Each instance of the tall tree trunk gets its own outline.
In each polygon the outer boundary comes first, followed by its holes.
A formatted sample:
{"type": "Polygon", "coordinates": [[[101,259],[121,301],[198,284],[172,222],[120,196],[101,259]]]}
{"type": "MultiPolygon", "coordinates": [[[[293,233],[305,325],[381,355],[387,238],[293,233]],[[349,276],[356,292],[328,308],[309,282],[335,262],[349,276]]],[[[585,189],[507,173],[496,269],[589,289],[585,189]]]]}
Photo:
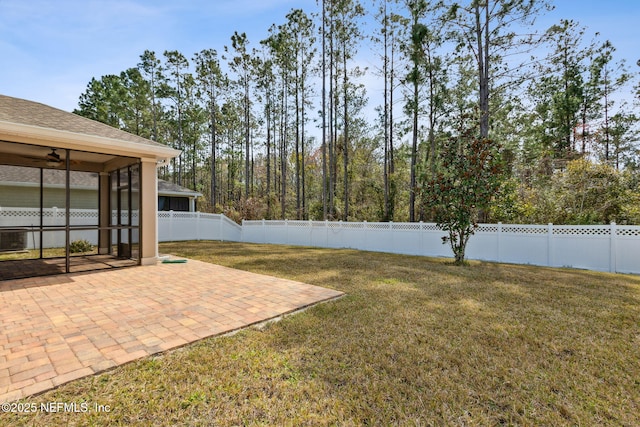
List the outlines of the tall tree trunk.
{"type": "Polygon", "coordinates": [[[282,144],[280,150],[281,174],[281,215],[282,219],[286,219],[286,209],[287,169],[286,165],[287,159],[286,160],[287,146],[288,112],[287,100],[288,96],[287,90],[288,84],[288,80],[285,74],[283,81],[283,86],[282,107],[283,115],[281,132],[282,144]]]}
{"type": "Polygon", "coordinates": [[[383,48],[384,52],[383,57],[384,94],[383,128],[384,148],[384,166],[383,174],[384,188],[384,221],[390,221],[390,200],[389,169],[389,92],[388,84],[389,82],[388,61],[388,26],[387,3],[388,2],[384,1],[383,18],[383,48]]]}
{"type": "Polygon", "coordinates": [[[301,90],[302,94],[301,117],[302,115],[301,132],[301,164],[302,174],[301,178],[302,182],[302,219],[307,219],[308,217],[306,199],[306,189],[305,156],[305,84],[304,77],[306,73],[306,70],[303,70],[303,79],[301,83],[302,87],[301,90]]]}
{"type": "Polygon", "coordinates": [[[395,171],[394,148],[394,102],[394,47],[392,43],[391,54],[390,87],[389,98],[389,173],[390,195],[389,199],[390,205],[389,210],[390,212],[389,217],[389,221],[393,221],[395,209],[395,184],[394,177],[395,171]]]}
{"type": "Polygon", "coordinates": [[[250,198],[250,182],[251,178],[250,167],[250,104],[249,79],[248,75],[245,75],[244,90],[244,109],[245,135],[245,198],[250,198]]]}
{"type": "Polygon", "coordinates": [[[335,175],[335,164],[336,160],[335,145],[335,139],[334,108],[335,103],[334,94],[334,56],[333,33],[331,30],[329,33],[329,114],[329,215],[330,219],[334,219],[335,213],[335,175]]]}
{"type": "Polygon", "coordinates": [[[413,105],[412,144],[411,155],[410,178],[410,189],[409,212],[409,222],[415,222],[415,209],[416,183],[416,170],[417,156],[418,134],[418,124],[419,86],[419,80],[417,74],[417,70],[415,70],[413,85],[414,85],[413,92],[413,105]]]}
{"type": "Polygon", "coordinates": [[[348,106],[349,102],[348,91],[347,55],[345,46],[343,49],[343,94],[344,98],[343,105],[343,134],[344,144],[343,142],[344,150],[343,158],[344,176],[344,207],[343,220],[348,222],[349,212],[349,177],[348,173],[349,151],[349,123],[348,106]]]}
{"type": "Polygon", "coordinates": [[[266,123],[266,128],[267,132],[266,139],[266,184],[267,206],[267,219],[271,219],[271,208],[272,210],[271,201],[271,105],[270,94],[267,89],[266,123]]]}
{"type": "Polygon", "coordinates": [[[322,179],[323,218],[326,222],[328,218],[328,187],[327,164],[327,158],[326,111],[326,28],[326,9],[325,0],[322,0],[322,179]]]}
{"type": "Polygon", "coordinates": [[[301,220],[301,186],[300,177],[301,173],[300,166],[300,103],[299,99],[300,95],[298,66],[296,67],[295,74],[295,108],[296,114],[295,118],[296,124],[295,147],[295,171],[296,175],[295,179],[296,185],[296,219],[301,220]]]}
{"type": "Polygon", "coordinates": [[[485,20],[484,35],[481,20],[480,0],[475,2],[475,14],[476,34],[478,49],[478,54],[479,92],[480,124],[480,138],[484,139],[488,138],[489,130],[489,39],[489,0],[485,0],[485,4],[482,5],[485,13],[485,20]]]}
{"type": "Polygon", "coordinates": [[[604,100],[604,116],[605,150],[605,161],[608,165],[610,157],[609,153],[610,149],[610,140],[609,117],[609,75],[607,67],[605,65],[604,72],[604,94],[603,92],[604,100]]]}
{"type": "Polygon", "coordinates": [[[213,95],[210,104],[210,123],[211,155],[211,184],[210,188],[211,192],[211,199],[212,209],[215,209],[216,205],[218,201],[216,193],[217,191],[217,181],[216,167],[217,133],[217,126],[215,118],[215,112],[216,108],[215,99],[215,95],[213,95]]]}

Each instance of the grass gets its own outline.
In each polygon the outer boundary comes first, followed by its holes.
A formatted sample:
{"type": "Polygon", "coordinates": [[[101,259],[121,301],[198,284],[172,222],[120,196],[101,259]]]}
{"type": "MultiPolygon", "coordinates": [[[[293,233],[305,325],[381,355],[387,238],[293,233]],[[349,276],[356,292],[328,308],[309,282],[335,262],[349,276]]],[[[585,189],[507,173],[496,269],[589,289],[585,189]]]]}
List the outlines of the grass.
{"type": "MultiPolygon", "coordinates": [[[[0,252],[0,261],[32,259],[40,259],[40,249],[27,249],[29,250],[5,252],[0,252]]],[[[43,251],[43,257],[44,259],[65,257],[66,252],[64,248],[45,248],[43,251]]],[[[97,248],[93,248],[89,251],[81,252],[71,252],[70,256],[81,256],[98,254],[97,248]]]]}
{"type": "Polygon", "coordinates": [[[0,421],[21,425],[456,425],[464,426],[511,425],[640,425],[640,277],[571,270],[472,262],[468,267],[451,266],[447,261],[406,256],[352,251],[227,243],[190,242],[160,245],[163,252],[346,291],[346,297],[311,309],[260,329],[252,328],[231,336],[207,339],[175,351],[138,361],[99,375],[75,381],[24,402],[85,402],[109,406],[110,412],[60,413],[0,416],[0,421]]]}

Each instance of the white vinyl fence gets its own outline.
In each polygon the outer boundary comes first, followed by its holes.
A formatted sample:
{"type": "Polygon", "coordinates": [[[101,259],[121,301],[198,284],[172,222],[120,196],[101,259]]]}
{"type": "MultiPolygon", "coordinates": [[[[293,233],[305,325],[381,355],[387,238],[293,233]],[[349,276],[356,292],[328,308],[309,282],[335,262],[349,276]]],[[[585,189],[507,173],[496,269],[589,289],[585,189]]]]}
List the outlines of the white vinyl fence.
{"type": "MultiPolygon", "coordinates": [[[[354,249],[436,257],[453,257],[449,244],[442,244],[443,231],[432,223],[388,223],[305,221],[246,221],[240,226],[223,215],[194,212],[158,212],[159,241],[212,240],[354,249]]],[[[603,225],[598,226],[516,225],[500,224],[481,224],[469,241],[466,254],[468,259],[557,267],[568,267],[602,271],[640,274],[640,226],[603,225]]],[[[4,208],[0,209],[0,226],[39,227],[39,209],[4,208]]],[[[72,225],[98,225],[97,211],[75,209],[70,212],[72,225]]],[[[44,209],[44,225],[64,225],[64,210],[55,209],[44,209]]],[[[63,247],[65,240],[64,232],[44,232],[44,247],[63,247]]],[[[97,231],[75,231],[71,240],[84,239],[97,244],[97,231]]],[[[39,247],[39,232],[27,232],[28,248],[39,247]]]]}
{"type": "Polygon", "coordinates": [[[158,223],[159,241],[212,240],[231,241],[242,242],[242,227],[222,214],[212,214],[196,212],[178,212],[170,211],[168,212],[158,212],[158,223]]]}
{"type": "MultiPolygon", "coordinates": [[[[40,247],[40,232],[36,229],[40,228],[40,208],[13,208],[1,207],[0,212],[0,227],[16,227],[25,233],[27,250],[40,247]]],[[[98,226],[98,211],[94,209],[71,209],[70,214],[70,224],[76,226],[98,226]]],[[[66,209],[52,208],[43,209],[42,220],[45,227],[54,226],[63,227],[65,223],[66,209]]],[[[45,231],[42,236],[42,247],[49,248],[64,247],[67,241],[64,229],[56,231],[45,231]]],[[[98,239],[98,230],[75,230],[70,233],[71,241],[80,240],[86,240],[95,245],[98,239]]]]}
{"type": "MultiPolygon", "coordinates": [[[[517,225],[499,224],[481,224],[469,241],[466,252],[467,259],[557,267],[569,267],[601,271],[640,274],[640,226],[620,226],[615,224],[599,226],[517,225]]],[[[243,221],[242,236],[244,242],[268,243],[354,249],[436,257],[453,257],[449,243],[442,245],[442,238],[447,234],[432,223],[352,223],[317,221],[243,221]]]]}
{"type": "MultiPolygon", "coordinates": [[[[158,223],[159,241],[202,240],[218,240],[241,241],[242,227],[223,215],[194,212],[171,212],[158,212],[158,223]]],[[[0,212],[0,227],[15,227],[23,230],[26,234],[26,246],[28,250],[40,247],[40,233],[36,230],[40,225],[40,208],[11,208],[1,207],[0,212]]],[[[74,226],[98,226],[98,211],[94,209],[70,209],[70,224],[74,226]]],[[[43,226],[65,226],[65,209],[54,208],[45,208],[43,212],[43,226]]],[[[44,231],[43,236],[43,248],[65,247],[66,238],[64,230],[58,231],[44,231]]],[[[98,230],[75,230],[71,232],[71,241],[84,239],[95,245],[98,243],[98,230]]],[[[133,211],[134,217],[138,213],[133,211]]]]}

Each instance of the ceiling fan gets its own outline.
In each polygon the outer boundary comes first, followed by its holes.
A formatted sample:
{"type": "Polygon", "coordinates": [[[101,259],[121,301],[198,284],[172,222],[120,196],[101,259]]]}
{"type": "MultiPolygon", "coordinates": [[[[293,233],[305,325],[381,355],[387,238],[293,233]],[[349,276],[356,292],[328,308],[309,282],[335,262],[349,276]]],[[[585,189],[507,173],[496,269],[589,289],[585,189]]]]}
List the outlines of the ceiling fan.
{"type": "MultiPolygon", "coordinates": [[[[65,160],[61,156],[61,155],[57,153],[56,148],[50,148],[51,151],[43,156],[21,155],[20,157],[31,160],[34,163],[40,164],[44,164],[50,168],[58,168],[65,165],[65,160]]],[[[71,163],[76,164],[77,162],[72,160],[71,163]]]]}
{"type": "Polygon", "coordinates": [[[45,156],[45,161],[46,159],[47,166],[54,167],[60,166],[63,162],[63,161],[58,153],[56,153],[56,149],[52,147],[52,151],[45,156]]]}

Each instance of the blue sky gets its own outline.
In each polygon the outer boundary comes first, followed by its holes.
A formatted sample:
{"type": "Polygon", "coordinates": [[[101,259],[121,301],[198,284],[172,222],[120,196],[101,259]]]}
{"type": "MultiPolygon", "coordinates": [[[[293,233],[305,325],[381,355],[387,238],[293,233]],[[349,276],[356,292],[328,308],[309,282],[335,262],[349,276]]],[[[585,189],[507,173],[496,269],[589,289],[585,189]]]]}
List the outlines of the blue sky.
{"type": "MultiPolygon", "coordinates": [[[[272,23],[283,24],[285,15],[293,8],[301,8],[308,12],[317,11],[316,0],[0,0],[0,94],[33,100],[69,111],[76,107],[78,98],[91,78],[120,72],[136,65],[145,49],[154,50],[160,57],[165,50],[178,50],[189,58],[202,49],[215,48],[221,53],[234,31],[246,32],[252,45],[256,48],[272,23]]],[[[625,58],[631,71],[640,71],[636,63],[640,56],[640,2],[636,0],[555,0],[556,9],[539,20],[540,27],[547,27],[563,18],[573,19],[587,27],[587,40],[596,32],[600,32],[602,40],[609,39],[617,49],[617,59],[625,58]]]]}

